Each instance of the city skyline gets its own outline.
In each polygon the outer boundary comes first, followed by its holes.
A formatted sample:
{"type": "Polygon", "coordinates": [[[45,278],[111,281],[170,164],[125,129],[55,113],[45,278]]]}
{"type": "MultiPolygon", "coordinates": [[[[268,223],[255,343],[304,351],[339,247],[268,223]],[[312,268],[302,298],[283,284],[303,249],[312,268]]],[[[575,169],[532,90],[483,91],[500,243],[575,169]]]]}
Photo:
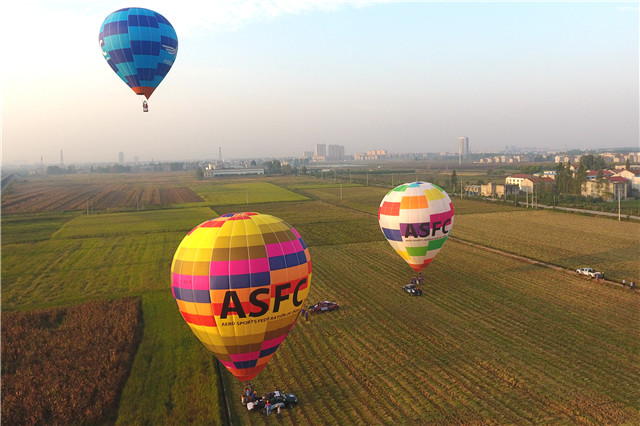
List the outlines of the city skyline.
{"type": "Polygon", "coordinates": [[[545,148],[551,150],[615,148],[638,145],[638,2],[582,3],[466,2],[462,3],[338,2],[217,2],[208,6],[193,2],[141,1],[136,5],[161,12],[174,25],[180,42],[175,65],[149,101],[149,113],[142,113],[141,101],[109,68],[98,47],[98,32],[104,17],[121,6],[118,2],[27,1],[2,6],[2,29],[9,56],[23,58],[3,65],[2,164],[55,164],[62,150],[67,164],[106,161],[119,152],[142,161],[184,161],[199,158],[217,158],[219,146],[230,158],[294,157],[320,143],[345,147],[347,156],[378,148],[392,152],[457,152],[457,139],[464,134],[472,139],[472,152],[500,152],[505,146],[545,148]],[[21,26],[15,16],[30,16],[30,26],[21,26]],[[42,41],[54,37],[59,48],[49,49],[42,41]]]}

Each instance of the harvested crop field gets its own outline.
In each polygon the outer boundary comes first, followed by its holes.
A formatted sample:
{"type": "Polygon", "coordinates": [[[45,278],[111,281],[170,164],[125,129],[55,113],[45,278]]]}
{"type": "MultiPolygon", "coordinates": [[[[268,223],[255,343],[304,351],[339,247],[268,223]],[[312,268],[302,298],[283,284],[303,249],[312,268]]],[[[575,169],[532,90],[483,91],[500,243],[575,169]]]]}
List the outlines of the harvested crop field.
{"type": "Polygon", "coordinates": [[[177,204],[195,203],[204,201],[193,190],[185,186],[160,186],[151,184],[105,181],[82,182],[75,179],[67,179],[62,177],[45,180],[39,179],[13,183],[9,191],[3,192],[2,197],[2,208],[4,214],[71,211],[76,210],[92,211],[110,209],[132,210],[150,207],[165,207],[177,204]]]}

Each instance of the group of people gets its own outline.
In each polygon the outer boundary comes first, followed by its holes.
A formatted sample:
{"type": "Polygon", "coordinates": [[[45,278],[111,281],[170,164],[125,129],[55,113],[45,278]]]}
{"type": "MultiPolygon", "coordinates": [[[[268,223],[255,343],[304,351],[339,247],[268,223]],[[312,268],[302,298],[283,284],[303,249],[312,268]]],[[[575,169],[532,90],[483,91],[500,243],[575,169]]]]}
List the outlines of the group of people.
{"type": "Polygon", "coordinates": [[[417,276],[413,276],[410,281],[411,284],[420,285],[423,283],[423,278],[421,273],[420,272],[417,276]]]}
{"type": "Polygon", "coordinates": [[[267,415],[270,415],[272,411],[276,411],[276,414],[281,414],[281,410],[284,406],[284,403],[279,403],[271,404],[269,399],[272,395],[268,394],[260,398],[254,390],[252,390],[251,386],[246,386],[244,392],[242,396],[242,401],[243,405],[246,405],[249,410],[256,408],[260,409],[260,408],[264,407],[267,415]]]}
{"type": "MultiPolygon", "coordinates": [[[[630,283],[630,289],[633,290],[635,289],[635,284],[632,280],[630,283]]],[[[626,287],[626,280],[624,279],[623,278],[622,283],[623,287],[626,287]]]]}
{"type": "Polygon", "coordinates": [[[303,307],[300,312],[300,316],[306,317],[305,318],[305,320],[308,321],[309,319],[309,311],[307,310],[303,307]]]}

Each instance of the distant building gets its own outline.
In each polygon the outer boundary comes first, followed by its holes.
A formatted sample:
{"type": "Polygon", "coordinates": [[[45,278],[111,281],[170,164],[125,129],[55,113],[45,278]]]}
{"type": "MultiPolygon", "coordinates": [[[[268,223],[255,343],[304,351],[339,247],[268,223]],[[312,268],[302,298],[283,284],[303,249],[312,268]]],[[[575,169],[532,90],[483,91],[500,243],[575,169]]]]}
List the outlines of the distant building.
{"type": "Polygon", "coordinates": [[[515,174],[507,177],[505,183],[508,185],[517,185],[521,190],[521,185],[524,179],[526,179],[532,177],[532,175],[528,174],[515,174]]]}
{"type": "Polygon", "coordinates": [[[512,195],[518,195],[520,190],[518,185],[508,184],[497,184],[496,187],[496,196],[499,197],[506,197],[512,195]]]}
{"type": "Polygon", "coordinates": [[[124,164],[124,154],[123,152],[119,152],[118,157],[118,161],[120,165],[124,164]]]}
{"type": "Polygon", "coordinates": [[[368,150],[366,153],[362,153],[354,154],[354,160],[378,160],[387,159],[388,155],[386,150],[368,150]]]}
{"type": "Polygon", "coordinates": [[[464,193],[468,195],[472,195],[477,196],[481,195],[481,185],[471,184],[467,185],[464,185],[464,193]]]}
{"type": "Polygon", "coordinates": [[[462,136],[458,138],[458,148],[459,160],[463,159],[467,157],[469,153],[469,141],[468,137],[464,136],[462,136]]]}
{"type": "Polygon", "coordinates": [[[212,178],[218,176],[248,175],[264,175],[264,169],[260,168],[230,168],[228,169],[208,169],[204,170],[204,178],[212,178]]]}
{"type": "Polygon", "coordinates": [[[496,194],[496,190],[497,184],[494,182],[489,182],[489,183],[481,185],[481,195],[484,196],[495,196],[496,194]]]}
{"type": "Polygon", "coordinates": [[[520,184],[520,189],[527,194],[536,193],[543,191],[547,189],[552,189],[554,184],[555,184],[555,180],[549,177],[540,177],[532,176],[522,180],[520,184]]]}
{"type": "Polygon", "coordinates": [[[630,181],[630,190],[636,191],[640,192],[640,169],[633,169],[629,170],[622,170],[614,176],[620,176],[625,178],[630,181]]]}
{"type": "Polygon", "coordinates": [[[345,158],[345,151],[344,146],[340,145],[328,145],[327,159],[332,161],[335,160],[343,161],[345,158]]]}
{"type": "Polygon", "coordinates": [[[621,176],[612,176],[611,178],[605,179],[599,182],[595,180],[588,181],[582,184],[581,191],[581,196],[600,197],[607,201],[614,200],[627,200],[628,194],[629,180],[621,176]]]}
{"type": "MultiPolygon", "coordinates": [[[[590,170],[588,171],[587,172],[587,180],[591,181],[596,180],[600,174],[600,170],[590,170]]],[[[614,175],[613,171],[607,170],[602,170],[602,177],[606,179],[607,179],[614,175]]]]}

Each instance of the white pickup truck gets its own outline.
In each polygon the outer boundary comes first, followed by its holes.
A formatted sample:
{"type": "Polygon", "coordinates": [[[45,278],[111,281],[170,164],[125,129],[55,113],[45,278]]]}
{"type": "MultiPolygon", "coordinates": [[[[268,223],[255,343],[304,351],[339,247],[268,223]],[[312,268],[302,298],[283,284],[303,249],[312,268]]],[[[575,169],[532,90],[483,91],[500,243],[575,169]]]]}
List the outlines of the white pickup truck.
{"type": "Polygon", "coordinates": [[[575,271],[579,274],[588,276],[592,278],[603,278],[604,276],[603,272],[598,272],[591,268],[580,268],[575,271]]]}

